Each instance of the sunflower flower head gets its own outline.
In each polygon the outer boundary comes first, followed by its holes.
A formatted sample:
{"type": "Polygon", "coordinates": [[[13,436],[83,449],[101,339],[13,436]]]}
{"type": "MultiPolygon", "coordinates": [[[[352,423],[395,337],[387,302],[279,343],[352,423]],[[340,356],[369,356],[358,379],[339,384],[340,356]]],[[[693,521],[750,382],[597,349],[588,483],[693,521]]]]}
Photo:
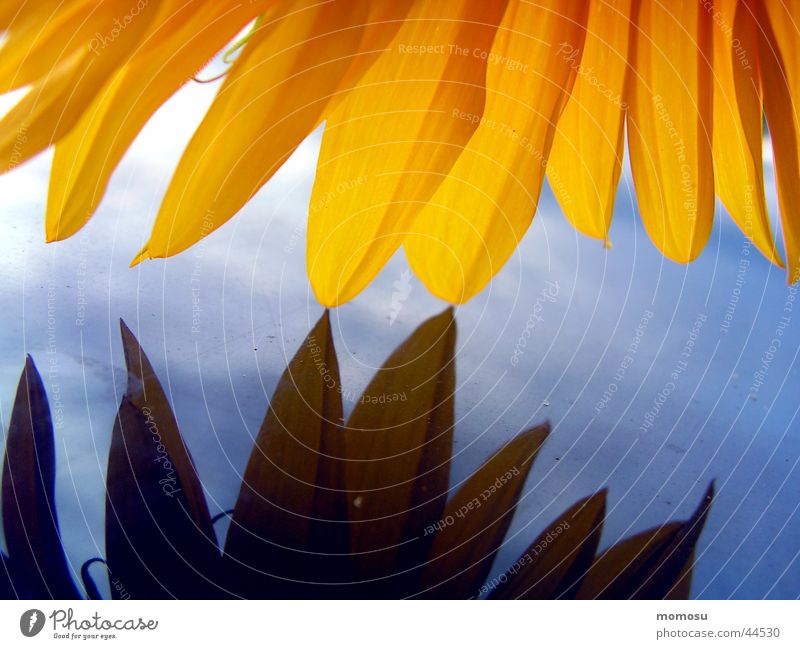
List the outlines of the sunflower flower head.
{"type": "Polygon", "coordinates": [[[774,264],[785,265],[770,226],[762,164],[763,122],[771,134],[783,246],[789,278],[797,280],[800,262],[800,2],[758,2],[754,0],[592,0],[587,2],[475,0],[251,0],[5,0],[0,8],[0,92],[27,91],[0,121],[0,157],[8,170],[54,144],[46,218],[47,240],[60,240],[77,232],[97,209],[114,169],[152,114],[215,56],[229,46],[229,68],[213,103],[188,144],[169,185],[148,241],[134,261],[172,256],[188,248],[235,215],[276,172],[311,131],[325,125],[308,217],[307,269],[316,297],[327,306],[350,301],[369,283],[401,245],[415,273],[435,295],[452,302],[464,302],[481,290],[506,262],[531,224],[546,175],[565,215],[578,231],[607,243],[626,142],[641,216],[651,240],[666,257],[685,264],[705,248],[713,224],[716,196],[745,235],[774,264]]]}

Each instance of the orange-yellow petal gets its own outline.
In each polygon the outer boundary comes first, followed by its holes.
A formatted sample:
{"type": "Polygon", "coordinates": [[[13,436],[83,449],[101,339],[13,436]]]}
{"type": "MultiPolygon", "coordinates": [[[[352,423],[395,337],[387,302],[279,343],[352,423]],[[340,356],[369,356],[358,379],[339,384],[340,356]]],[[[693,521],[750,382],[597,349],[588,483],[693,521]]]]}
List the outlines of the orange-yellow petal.
{"type": "Polygon", "coordinates": [[[629,65],[629,43],[632,33],[631,0],[612,0],[608,2],[592,2],[589,9],[586,38],[583,49],[570,52],[567,57],[577,74],[570,98],[560,118],[547,168],[549,182],[567,218],[577,230],[589,236],[606,240],[611,221],[615,197],[624,155],[625,82],[629,65]]]}
{"type": "MultiPolygon", "coordinates": [[[[350,68],[370,59],[359,55],[360,45],[371,16],[370,4],[365,2],[320,2],[314,0],[285,4],[250,37],[205,118],[193,137],[179,164],[156,219],[150,239],[134,263],[144,258],[165,257],[182,251],[231,218],[281,166],[301,142],[322,120],[324,110],[350,68]]],[[[400,23],[387,23],[380,28],[388,41],[400,23]]],[[[402,15],[403,3],[395,3],[396,11],[402,15]]]]}
{"type": "Polygon", "coordinates": [[[23,23],[36,22],[40,24],[59,9],[63,4],[63,0],[4,0],[0,5],[0,32],[6,31],[12,28],[19,28],[23,23]]]}
{"type": "Polygon", "coordinates": [[[307,265],[311,283],[318,300],[326,305],[338,305],[357,295],[372,279],[398,247],[415,213],[425,204],[448,173],[477,126],[484,110],[486,61],[472,52],[489,53],[506,2],[478,2],[460,0],[443,3],[417,2],[407,20],[388,47],[359,83],[328,115],[309,213],[307,265]],[[453,116],[455,109],[465,115],[462,119],[453,116]]]}
{"type": "Polygon", "coordinates": [[[638,15],[631,76],[627,125],[632,172],[643,222],[651,239],[664,255],[675,261],[685,263],[697,257],[707,242],[713,222],[715,196],[712,160],[712,72],[711,14],[697,0],[681,0],[665,3],[637,0],[638,15]]]}
{"type": "Polygon", "coordinates": [[[742,6],[739,11],[755,11],[760,40],[759,47],[760,65],[765,111],[771,136],[778,198],[789,278],[792,283],[800,279],[800,32],[800,2],[783,2],[749,3],[742,6]]]}
{"type": "Polygon", "coordinates": [[[126,6],[122,0],[99,2],[95,0],[74,0],[49,9],[43,6],[35,15],[36,21],[24,15],[12,25],[7,38],[0,49],[0,92],[6,92],[26,86],[47,75],[55,68],[78,50],[86,50],[95,46],[99,53],[102,42],[99,37],[116,27],[114,20],[119,21],[126,6]]]}
{"type": "Polygon", "coordinates": [[[162,0],[149,0],[141,10],[139,4],[125,4],[126,13],[119,14],[121,3],[103,3],[99,5],[106,27],[99,37],[82,34],[82,46],[74,49],[64,60],[57,57],[53,68],[44,76],[36,80],[25,95],[0,121],[0,161],[10,161],[0,166],[0,171],[5,171],[25,161],[65,136],[76,124],[87,107],[112,75],[135,51],[146,34],[162,0]],[[116,27],[115,21],[125,24],[123,28],[116,27]]]}
{"type": "MultiPolygon", "coordinates": [[[[565,53],[583,46],[586,4],[551,1],[533,3],[513,1],[509,5],[490,52],[486,78],[486,107],[477,129],[448,176],[416,217],[412,232],[406,238],[405,247],[409,262],[418,276],[435,295],[452,302],[463,302],[479,291],[504,264],[529,226],[535,212],[557,120],[563,109],[576,73],[565,53]]],[[[455,103],[446,116],[454,122],[469,121],[472,111],[455,103]]]]}
{"type": "Polygon", "coordinates": [[[63,239],[72,235],[88,221],[102,198],[112,173],[127,149],[156,110],[218,52],[249,22],[264,10],[268,0],[244,3],[239,0],[219,0],[197,6],[185,4],[185,0],[171,0],[164,5],[156,27],[145,45],[130,62],[115,73],[95,100],[84,112],[74,129],[56,145],[50,178],[46,223],[47,241],[63,239]]]}
{"type": "Polygon", "coordinates": [[[771,262],[783,265],[775,244],[766,207],[762,159],[762,136],[763,113],[757,55],[757,26],[751,14],[745,10],[737,11],[738,0],[714,0],[715,17],[713,25],[714,94],[713,105],[713,144],[714,174],[717,194],[738,226],[771,262]]]}
{"type": "Polygon", "coordinates": [[[8,0],[0,5],[0,30],[6,30],[17,17],[21,7],[25,4],[25,0],[8,0]]]}

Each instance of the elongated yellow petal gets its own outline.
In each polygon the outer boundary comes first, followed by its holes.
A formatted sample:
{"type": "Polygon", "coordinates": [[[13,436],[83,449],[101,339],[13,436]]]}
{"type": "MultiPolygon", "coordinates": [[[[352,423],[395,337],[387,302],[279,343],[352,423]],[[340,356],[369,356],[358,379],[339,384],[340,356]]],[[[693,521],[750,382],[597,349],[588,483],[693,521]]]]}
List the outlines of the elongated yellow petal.
{"type": "Polygon", "coordinates": [[[24,0],[8,0],[0,5],[0,30],[7,30],[19,13],[21,7],[25,4],[24,0]]]}
{"type": "Polygon", "coordinates": [[[126,11],[121,18],[110,15],[121,6],[117,2],[100,5],[108,21],[107,30],[100,34],[100,38],[83,35],[84,45],[76,49],[44,76],[33,84],[29,91],[0,121],[0,161],[10,161],[0,166],[0,171],[5,171],[25,161],[65,136],[75,125],[88,105],[119,66],[123,64],[136,50],[142,38],[146,34],[162,0],[148,0],[141,9],[140,4],[126,5],[126,11]],[[122,28],[115,26],[115,20],[125,24],[122,28]],[[26,139],[23,145],[20,133],[26,139]]]}
{"type": "Polygon", "coordinates": [[[746,10],[737,12],[738,0],[714,0],[715,17],[713,25],[714,63],[713,141],[714,174],[717,193],[733,219],[740,228],[769,260],[779,265],[783,265],[775,245],[767,211],[764,186],[762,158],[762,133],[763,115],[757,55],[757,26],[751,14],[746,10]]]}
{"type": "Polygon", "coordinates": [[[187,5],[184,0],[170,0],[163,8],[158,27],[149,38],[151,45],[143,48],[132,61],[114,75],[92,104],[84,112],[75,128],[56,145],[50,178],[46,224],[47,240],[52,241],[69,237],[82,227],[94,212],[104,193],[112,173],[127,149],[156,110],[249,22],[264,10],[267,1],[243,3],[239,0],[219,0],[199,6],[187,5]]]}
{"type": "MultiPolygon", "coordinates": [[[[274,22],[267,22],[251,36],[204,120],[192,139],[175,173],[156,220],[150,240],[134,262],[150,257],[165,257],[182,251],[231,218],[280,167],[302,141],[321,121],[326,106],[355,60],[367,61],[357,55],[366,27],[370,22],[370,5],[363,2],[320,2],[314,0],[285,4],[274,22]]],[[[397,23],[385,26],[388,40],[397,28],[397,23]]],[[[396,3],[397,11],[402,12],[403,3],[396,3]]]]}
{"type": "MultiPolygon", "coordinates": [[[[463,302],[479,291],[504,264],[529,226],[535,212],[557,120],[576,74],[565,53],[583,47],[586,3],[566,3],[554,1],[533,3],[510,2],[492,48],[486,76],[486,108],[478,127],[447,178],[443,181],[429,203],[419,212],[405,246],[409,261],[418,276],[435,295],[452,302],[463,302]]],[[[454,121],[468,121],[470,116],[457,103],[447,116],[454,121]]]]}
{"type": "Polygon", "coordinates": [[[624,152],[625,83],[628,69],[629,42],[632,34],[631,0],[613,0],[609,2],[592,2],[589,11],[585,43],[582,51],[575,49],[565,56],[576,69],[577,76],[568,102],[560,118],[547,168],[549,181],[564,213],[575,228],[586,235],[607,240],[624,152]]]}
{"type": "MultiPolygon", "coordinates": [[[[779,206],[790,282],[796,282],[800,277],[800,34],[800,3],[793,1],[777,3],[754,3],[760,38],[759,51],[765,111],[771,135],[779,206]]],[[[740,11],[753,11],[752,5],[748,4],[741,6],[740,11]]]]}
{"type": "Polygon", "coordinates": [[[4,0],[0,5],[0,31],[5,31],[11,28],[19,28],[23,23],[30,22],[37,22],[40,24],[50,16],[63,4],[63,0],[39,0],[35,1],[29,0],[4,0]]]}
{"type": "Polygon", "coordinates": [[[484,110],[486,61],[481,55],[488,54],[506,2],[475,2],[460,0],[443,3],[419,2],[388,47],[359,83],[328,116],[309,213],[307,264],[311,283],[318,299],[325,305],[338,305],[354,297],[370,282],[397,248],[414,215],[431,196],[449,171],[477,126],[484,110]],[[455,109],[465,117],[454,117],[455,109]]]}
{"type": "Polygon", "coordinates": [[[643,222],[651,239],[664,255],[678,262],[686,263],[697,257],[707,242],[713,222],[714,206],[714,182],[712,162],[712,75],[711,13],[695,0],[677,0],[668,4],[638,0],[638,14],[627,124],[632,172],[643,222]]]}
{"type": "Polygon", "coordinates": [[[100,2],[96,0],[76,0],[57,7],[51,5],[50,12],[44,6],[35,14],[37,21],[23,15],[13,26],[0,51],[0,92],[7,92],[30,84],[43,77],[77,51],[93,47],[100,51],[101,39],[104,33],[116,28],[125,9],[130,8],[130,2],[119,0],[100,2]]]}

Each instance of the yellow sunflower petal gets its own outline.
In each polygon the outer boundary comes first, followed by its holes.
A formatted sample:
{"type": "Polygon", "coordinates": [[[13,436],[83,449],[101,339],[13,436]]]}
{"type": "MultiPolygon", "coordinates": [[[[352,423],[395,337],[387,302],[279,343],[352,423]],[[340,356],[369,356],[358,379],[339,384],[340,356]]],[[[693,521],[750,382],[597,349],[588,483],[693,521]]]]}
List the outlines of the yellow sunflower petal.
{"type": "Polygon", "coordinates": [[[73,50],[64,60],[58,59],[52,70],[33,84],[28,92],[0,121],[0,161],[7,160],[11,162],[0,166],[0,172],[14,167],[56,142],[72,129],[85,110],[112,74],[138,47],[160,5],[160,0],[150,0],[141,10],[138,4],[125,3],[125,13],[120,14],[121,3],[103,3],[100,10],[107,19],[107,27],[97,36],[82,35],[83,45],[73,50]],[[125,26],[117,28],[115,21],[125,26]],[[24,134],[24,144],[20,134],[24,134]]]}
{"type": "Polygon", "coordinates": [[[267,1],[243,3],[238,0],[220,0],[204,3],[200,6],[186,4],[184,0],[177,0],[166,3],[159,18],[159,25],[150,38],[152,45],[144,48],[126,65],[115,74],[95,100],[84,112],[75,128],[56,145],[50,178],[46,223],[47,241],[68,238],[87,222],[101,200],[113,171],[127,149],[156,110],[249,22],[264,10],[267,1]]]}
{"type": "Polygon", "coordinates": [[[12,23],[16,19],[21,7],[25,4],[24,0],[8,0],[0,5],[0,30],[6,30],[12,23]]]}
{"type": "MultiPolygon", "coordinates": [[[[231,218],[280,167],[307,135],[321,122],[324,109],[355,60],[369,60],[358,55],[366,26],[370,24],[370,5],[363,2],[324,2],[309,0],[284,6],[274,22],[267,22],[251,36],[181,160],[162,204],[149,241],[134,263],[144,258],[165,257],[182,251],[231,218]]],[[[389,39],[399,25],[390,23],[382,28],[389,39]]],[[[403,3],[396,3],[396,12],[402,12],[403,3]]]]}
{"type": "MultiPolygon", "coordinates": [[[[538,2],[510,2],[491,51],[486,77],[486,107],[480,124],[448,176],[441,184],[431,200],[418,214],[405,246],[409,261],[418,276],[435,295],[452,302],[463,302],[479,291],[504,264],[529,226],[535,212],[557,120],[568,97],[568,92],[576,73],[565,54],[573,48],[581,49],[585,33],[586,3],[538,2]]],[[[454,122],[469,121],[471,111],[456,103],[447,116],[454,122]]]]}
{"type": "Polygon", "coordinates": [[[632,172],[643,222],[651,239],[664,255],[678,262],[686,263],[697,257],[707,242],[713,222],[714,206],[714,182],[712,162],[712,75],[711,13],[695,0],[682,0],[666,3],[637,0],[638,14],[630,87],[629,107],[627,123],[632,172]]]}
{"type": "Polygon", "coordinates": [[[589,11],[585,43],[582,51],[577,50],[567,53],[567,58],[576,69],[577,75],[569,100],[559,120],[547,169],[550,184],[567,218],[578,231],[595,238],[607,239],[624,152],[625,83],[628,67],[629,42],[632,32],[631,0],[613,0],[609,2],[592,2],[589,11]]]}
{"type": "MultiPolygon", "coordinates": [[[[765,112],[771,134],[778,199],[790,282],[796,282],[800,277],[800,173],[800,32],[800,3],[754,3],[760,38],[759,51],[765,112]]],[[[741,11],[751,10],[750,5],[743,5],[741,11]]]]}
{"type": "Polygon", "coordinates": [[[35,14],[36,20],[32,20],[30,15],[24,15],[12,25],[7,39],[0,49],[0,92],[6,92],[23,87],[45,76],[79,49],[85,50],[89,47],[96,47],[99,53],[102,41],[97,37],[117,26],[113,22],[121,17],[121,10],[127,7],[120,1],[99,3],[94,0],[78,0],[53,7],[42,6],[35,14]]]}
{"type": "Polygon", "coordinates": [[[22,24],[28,22],[39,22],[40,25],[49,15],[50,16],[63,4],[62,0],[40,0],[35,2],[31,0],[4,0],[0,5],[0,31],[6,31],[13,27],[17,28],[22,24]]]}
{"type": "Polygon", "coordinates": [[[767,211],[764,186],[762,158],[762,135],[763,113],[757,59],[757,26],[751,14],[745,10],[737,12],[738,0],[715,0],[714,7],[716,14],[713,26],[714,64],[713,141],[714,174],[717,193],[735,222],[769,260],[781,266],[782,262],[775,245],[767,211]]]}
{"type": "Polygon", "coordinates": [[[328,116],[309,213],[307,264],[311,283],[318,299],[325,305],[338,305],[352,298],[366,286],[396,250],[415,212],[432,196],[473,133],[484,110],[486,61],[472,54],[489,52],[506,3],[459,0],[445,3],[419,2],[386,50],[358,84],[328,116]],[[467,117],[453,117],[456,109],[467,117]]]}

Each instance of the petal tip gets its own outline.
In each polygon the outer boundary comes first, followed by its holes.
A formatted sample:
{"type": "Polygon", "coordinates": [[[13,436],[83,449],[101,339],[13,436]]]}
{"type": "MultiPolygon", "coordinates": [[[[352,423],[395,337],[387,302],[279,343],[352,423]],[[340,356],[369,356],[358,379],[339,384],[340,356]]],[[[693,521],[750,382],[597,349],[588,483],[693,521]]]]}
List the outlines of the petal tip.
{"type": "Polygon", "coordinates": [[[129,264],[129,268],[132,268],[140,264],[141,262],[152,258],[149,252],[147,244],[136,254],[136,255],[129,264]]]}

